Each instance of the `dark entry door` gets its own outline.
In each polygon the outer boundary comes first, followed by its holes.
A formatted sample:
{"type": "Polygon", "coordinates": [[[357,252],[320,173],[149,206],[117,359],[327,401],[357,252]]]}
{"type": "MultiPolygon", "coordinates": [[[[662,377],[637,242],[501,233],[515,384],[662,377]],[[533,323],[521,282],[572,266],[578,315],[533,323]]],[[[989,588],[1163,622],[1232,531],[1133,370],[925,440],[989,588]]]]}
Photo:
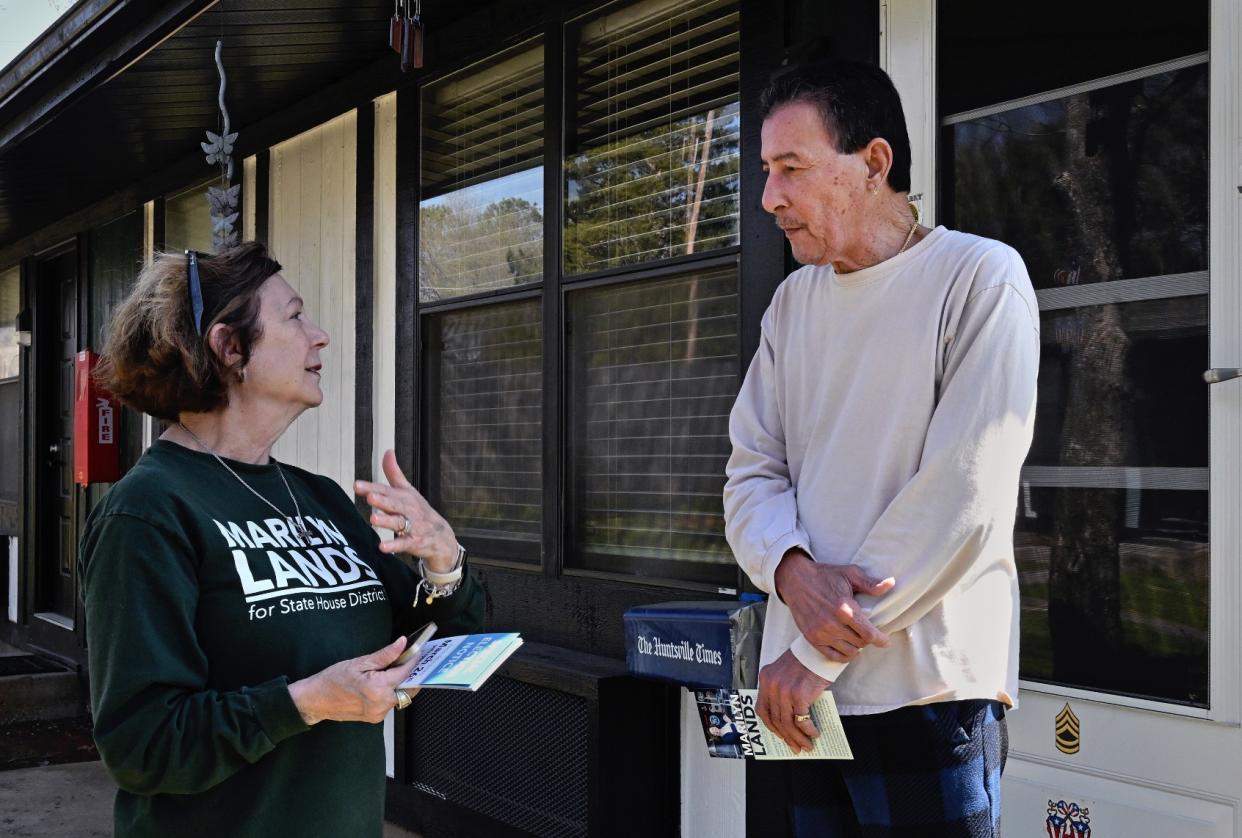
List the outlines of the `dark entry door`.
{"type": "Polygon", "coordinates": [[[39,433],[39,532],[40,542],[36,547],[37,564],[36,613],[67,628],[72,628],[75,611],[74,571],[76,548],[75,540],[72,432],[74,399],[74,365],[78,344],[78,276],[76,251],[70,251],[40,263],[38,282],[42,323],[37,386],[40,397],[38,416],[39,433]]]}

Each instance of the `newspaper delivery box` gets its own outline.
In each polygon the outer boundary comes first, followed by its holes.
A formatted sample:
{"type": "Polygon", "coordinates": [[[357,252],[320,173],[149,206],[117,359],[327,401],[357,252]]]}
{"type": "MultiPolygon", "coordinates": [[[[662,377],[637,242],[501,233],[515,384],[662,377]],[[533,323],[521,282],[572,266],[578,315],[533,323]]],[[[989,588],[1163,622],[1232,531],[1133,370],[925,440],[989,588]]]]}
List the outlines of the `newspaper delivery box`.
{"type": "Polygon", "coordinates": [[[763,620],[766,602],[718,601],[691,601],[662,603],[630,608],[624,615],[627,667],[631,674],[691,687],[710,688],[756,687],[763,620]]]}
{"type": "Polygon", "coordinates": [[[114,482],[120,478],[119,431],[120,404],[112,394],[96,385],[92,376],[99,357],[87,349],[78,353],[75,362],[75,392],[73,436],[74,482],[80,485],[114,482]]]}

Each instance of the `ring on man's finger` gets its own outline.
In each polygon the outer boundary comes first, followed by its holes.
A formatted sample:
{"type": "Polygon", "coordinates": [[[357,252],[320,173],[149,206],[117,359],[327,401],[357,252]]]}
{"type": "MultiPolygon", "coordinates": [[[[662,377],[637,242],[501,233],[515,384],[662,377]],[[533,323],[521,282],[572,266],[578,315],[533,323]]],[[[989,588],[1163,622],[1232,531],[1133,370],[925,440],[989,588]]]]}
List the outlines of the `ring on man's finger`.
{"type": "Polygon", "coordinates": [[[403,537],[409,533],[411,523],[408,518],[408,517],[403,514],[398,513],[402,519],[402,526],[398,529],[394,531],[395,536],[399,538],[403,537]]]}
{"type": "Polygon", "coordinates": [[[409,707],[412,702],[412,698],[406,690],[398,689],[395,693],[397,704],[396,706],[398,710],[403,710],[409,707]]]}
{"type": "Polygon", "coordinates": [[[794,714],[793,718],[795,722],[801,722],[810,721],[812,717],[810,714],[794,714]]]}

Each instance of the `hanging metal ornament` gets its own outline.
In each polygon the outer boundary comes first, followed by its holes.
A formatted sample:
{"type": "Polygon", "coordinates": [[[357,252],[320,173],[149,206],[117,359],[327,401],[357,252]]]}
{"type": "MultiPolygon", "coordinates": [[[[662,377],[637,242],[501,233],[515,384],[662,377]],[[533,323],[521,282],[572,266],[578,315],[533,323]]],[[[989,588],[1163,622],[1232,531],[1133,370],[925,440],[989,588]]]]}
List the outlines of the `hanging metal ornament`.
{"type": "Polygon", "coordinates": [[[222,60],[222,40],[218,40],[215,49],[215,61],[220,79],[218,94],[218,105],[222,118],[222,131],[218,134],[206,130],[208,142],[200,142],[209,165],[218,165],[221,173],[220,185],[208,188],[208,199],[213,230],[213,248],[217,252],[238,242],[238,233],[235,227],[239,214],[240,183],[233,184],[234,168],[232,153],[238,134],[230,131],[230,119],[224,100],[227,83],[226,75],[222,60]]]}
{"type": "Polygon", "coordinates": [[[394,14],[390,20],[389,39],[389,47],[400,55],[401,49],[403,22],[404,15],[402,8],[403,4],[403,0],[394,0],[394,14]]]}
{"type": "Polygon", "coordinates": [[[424,64],[424,25],[421,18],[421,0],[394,0],[394,14],[390,21],[389,38],[389,46],[400,55],[400,65],[402,72],[408,72],[412,69],[421,69],[424,64]]]}

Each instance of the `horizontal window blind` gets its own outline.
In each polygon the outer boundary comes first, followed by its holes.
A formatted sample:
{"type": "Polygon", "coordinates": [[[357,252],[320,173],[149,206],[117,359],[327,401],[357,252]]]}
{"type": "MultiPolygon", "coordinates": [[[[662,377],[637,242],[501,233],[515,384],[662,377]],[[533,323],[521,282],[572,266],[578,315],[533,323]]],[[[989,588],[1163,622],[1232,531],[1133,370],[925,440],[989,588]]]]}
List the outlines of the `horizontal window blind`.
{"type": "Polygon", "coordinates": [[[544,102],[543,77],[543,47],[538,45],[502,60],[493,60],[422,88],[422,199],[431,198],[541,164],[544,102]]]}
{"type": "Polygon", "coordinates": [[[431,373],[437,407],[432,454],[438,461],[438,473],[433,475],[432,499],[463,540],[540,542],[542,515],[542,329],[538,300],[484,306],[429,317],[431,373]]]}
{"type": "Polygon", "coordinates": [[[578,32],[574,124],[566,160],[565,271],[574,274],[705,251],[738,243],[739,146],[738,78],[739,66],[738,10],[736,0],[712,0],[702,3],[649,0],[586,22],[578,32]]]}
{"type": "Polygon", "coordinates": [[[737,272],[733,268],[663,280],[638,282],[579,291],[569,296],[569,403],[571,407],[573,549],[567,554],[566,563],[613,570],[617,560],[650,559],[696,563],[731,564],[733,560],[723,536],[722,492],[725,465],[729,455],[728,416],[738,387],[737,272]]]}
{"type": "Polygon", "coordinates": [[[543,189],[542,166],[544,122],[543,47],[537,46],[423,87],[422,118],[419,299],[426,302],[541,280],[543,268],[543,189]]]}

